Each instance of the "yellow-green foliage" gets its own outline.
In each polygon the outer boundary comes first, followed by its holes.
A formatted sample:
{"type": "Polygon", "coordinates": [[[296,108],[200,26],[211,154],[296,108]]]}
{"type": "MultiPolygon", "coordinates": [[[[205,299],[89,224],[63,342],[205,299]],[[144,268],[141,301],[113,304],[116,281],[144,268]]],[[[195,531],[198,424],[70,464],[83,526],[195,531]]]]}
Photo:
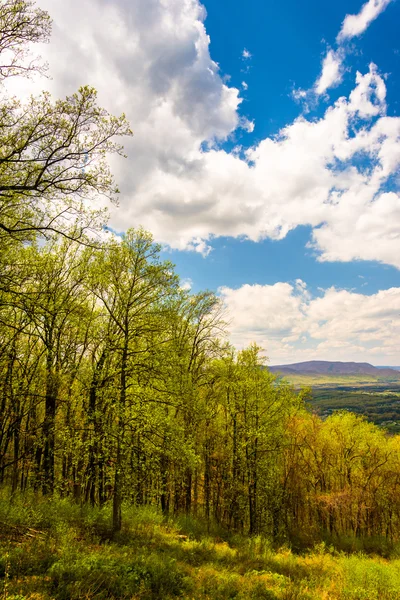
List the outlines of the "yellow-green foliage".
{"type": "Polygon", "coordinates": [[[64,500],[43,501],[29,502],[15,500],[11,506],[4,501],[0,505],[1,538],[0,545],[0,595],[3,600],[66,600],[116,598],[144,600],[182,598],[188,600],[263,600],[394,600],[400,598],[400,560],[339,553],[321,543],[307,554],[297,555],[287,548],[275,549],[262,535],[249,538],[237,536],[223,538],[201,533],[202,525],[198,523],[196,539],[187,534],[193,523],[186,529],[175,521],[165,522],[161,514],[153,510],[128,508],[125,529],[113,540],[106,540],[107,507],[102,511],[81,508],[64,500]]]}

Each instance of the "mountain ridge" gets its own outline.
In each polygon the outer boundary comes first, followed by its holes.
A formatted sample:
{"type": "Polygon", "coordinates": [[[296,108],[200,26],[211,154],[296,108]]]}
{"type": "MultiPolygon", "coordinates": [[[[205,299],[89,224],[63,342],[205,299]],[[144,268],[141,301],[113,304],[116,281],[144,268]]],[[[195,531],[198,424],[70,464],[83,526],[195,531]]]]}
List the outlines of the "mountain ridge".
{"type": "Polygon", "coordinates": [[[384,377],[396,379],[400,379],[400,372],[393,368],[378,368],[367,362],[355,362],[349,361],[345,362],[339,361],[322,361],[315,360],[283,365],[274,365],[268,368],[271,372],[276,373],[298,375],[302,374],[309,375],[313,374],[326,375],[370,375],[380,377],[384,377]]]}

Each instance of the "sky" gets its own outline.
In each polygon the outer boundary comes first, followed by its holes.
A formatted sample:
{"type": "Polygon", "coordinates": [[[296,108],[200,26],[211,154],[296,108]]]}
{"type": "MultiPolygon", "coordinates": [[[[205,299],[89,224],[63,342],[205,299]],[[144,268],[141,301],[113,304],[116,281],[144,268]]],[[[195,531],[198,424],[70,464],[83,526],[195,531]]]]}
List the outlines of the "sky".
{"type": "Polygon", "coordinates": [[[240,348],[254,341],[263,347],[272,365],[313,359],[366,361],[378,365],[400,365],[400,20],[400,0],[343,1],[250,0],[108,0],[38,0],[54,19],[51,42],[40,50],[49,63],[52,79],[30,83],[30,90],[47,88],[57,97],[72,93],[79,85],[90,84],[98,88],[100,104],[115,114],[126,113],[135,135],[125,142],[126,159],[112,158],[111,165],[121,191],[119,208],[110,210],[110,227],[117,232],[142,225],[163,245],[162,255],[175,263],[184,286],[196,292],[207,288],[216,292],[225,304],[231,342],[240,348]]]}

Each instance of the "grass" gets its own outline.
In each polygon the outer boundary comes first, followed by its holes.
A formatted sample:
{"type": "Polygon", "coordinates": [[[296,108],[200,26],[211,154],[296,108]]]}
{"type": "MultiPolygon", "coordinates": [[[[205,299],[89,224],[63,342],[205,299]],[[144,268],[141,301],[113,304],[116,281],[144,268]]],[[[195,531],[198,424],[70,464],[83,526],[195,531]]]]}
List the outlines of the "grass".
{"type": "Polygon", "coordinates": [[[120,598],[143,600],[166,600],[174,598],[206,600],[236,599],[241,600],[390,600],[400,599],[400,560],[395,557],[391,560],[359,554],[351,555],[337,552],[321,543],[306,554],[295,554],[288,548],[273,549],[266,538],[233,536],[212,528],[208,534],[202,522],[191,519],[166,520],[155,509],[126,507],[124,511],[124,530],[111,541],[107,525],[110,517],[108,506],[101,510],[81,507],[66,500],[31,498],[18,498],[11,503],[6,499],[0,500],[0,600],[64,600],[120,598]]]}

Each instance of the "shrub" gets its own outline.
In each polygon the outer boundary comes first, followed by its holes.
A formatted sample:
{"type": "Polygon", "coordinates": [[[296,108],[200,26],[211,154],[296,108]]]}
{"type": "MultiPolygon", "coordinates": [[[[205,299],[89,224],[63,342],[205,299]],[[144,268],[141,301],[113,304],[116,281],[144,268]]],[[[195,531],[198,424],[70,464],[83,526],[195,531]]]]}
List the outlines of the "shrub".
{"type": "Polygon", "coordinates": [[[156,555],[138,555],[131,558],[126,554],[115,556],[104,548],[101,552],[85,555],[65,556],[55,563],[49,571],[51,582],[51,590],[55,598],[62,600],[72,600],[84,597],[97,598],[131,598],[134,594],[141,593],[141,598],[167,598],[171,596],[179,596],[185,587],[185,579],[184,574],[178,567],[175,560],[156,555]]]}

